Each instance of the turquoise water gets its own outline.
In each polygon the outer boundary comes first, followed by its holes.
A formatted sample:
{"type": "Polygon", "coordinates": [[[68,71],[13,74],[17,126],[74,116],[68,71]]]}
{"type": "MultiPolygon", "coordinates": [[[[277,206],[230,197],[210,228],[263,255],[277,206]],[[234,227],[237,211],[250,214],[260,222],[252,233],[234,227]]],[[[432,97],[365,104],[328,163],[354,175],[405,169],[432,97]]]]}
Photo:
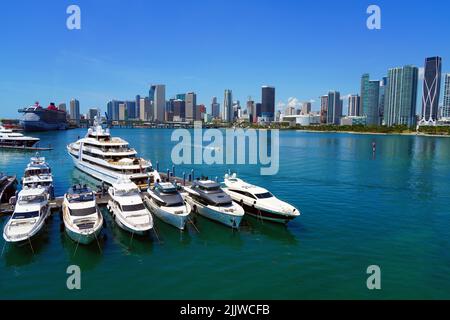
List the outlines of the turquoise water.
{"type": "MultiPolygon", "coordinates": [[[[6,247],[0,262],[0,299],[17,298],[53,298],[76,299],[81,298],[148,299],[311,299],[450,298],[450,219],[449,200],[450,178],[450,139],[442,138],[405,136],[380,136],[280,131],[280,172],[274,176],[260,176],[258,166],[194,166],[196,174],[221,177],[229,167],[248,181],[266,187],[278,196],[299,208],[303,215],[286,227],[247,218],[239,233],[199,217],[197,222],[200,233],[192,229],[183,233],[157,220],[161,243],[154,237],[132,239],[114,225],[106,212],[107,228],[103,231],[106,236],[101,242],[101,254],[96,244],[86,247],[77,247],[60,229],[60,217],[56,214],[50,219],[42,236],[33,242],[34,256],[28,247],[6,247]],[[80,265],[82,272],[82,290],[70,292],[66,286],[66,268],[73,264],[80,265]],[[369,291],[366,286],[368,265],[380,265],[382,291],[369,291]],[[372,141],[377,143],[376,157],[372,157],[372,141]]],[[[83,129],[64,132],[37,134],[46,143],[51,142],[55,150],[44,153],[54,170],[57,194],[63,194],[71,184],[78,182],[93,182],[75,169],[65,151],[65,145],[84,133],[83,129]]],[[[170,156],[174,143],[170,142],[171,130],[115,129],[112,134],[126,138],[146,159],[159,160],[161,172],[171,167],[170,156]]],[[[31,154],[0,151],[0,170],[21,176],[31,154]]],[[[177,175],[190,170],[191,166],[177,167],[177,175]]],[[[8,217],[2,217],[0,224],[4,225],[8,217]]]]}

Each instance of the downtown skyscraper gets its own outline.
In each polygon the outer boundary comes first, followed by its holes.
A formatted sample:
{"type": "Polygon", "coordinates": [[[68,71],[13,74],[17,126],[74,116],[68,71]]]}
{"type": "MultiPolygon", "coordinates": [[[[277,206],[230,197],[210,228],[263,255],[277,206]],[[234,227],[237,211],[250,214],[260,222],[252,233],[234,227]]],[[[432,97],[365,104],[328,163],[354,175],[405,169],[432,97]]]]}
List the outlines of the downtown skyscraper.
{"type": "Polygon", "coordinates": [[[154,108],[154,116],[153,121],[158,122],[164,122],[165,118],[165,109],[166,105],[165,90],[165,85],[153,85],[152,88],[154,88],[154,104],[153,102],[154,108]]]}
{"type": "Polygon", "coordinates": [[[444,88],[444,94],[442,116],[445,118],[450,118],[450,73],[446,74],[445,73],[444,88]]]}
{"type": "Polygon", "coordinates": [[[342,116],[342,101],[340,97],[340,92],[336,91],[331,91],[328,93],[327,104],[328,102],[327,111],[327,124],[338,125],[340,124],[340,120],[342,116]]]}
{"type": "Polygon", "coordinates": [[[217,119],[220,118],[220,103],[218,103],[217,97],[213,97],[211,105],[211,114],[213,119],[217,119]]]}
{"type": "Polygon", "coordinates": [[[370,74],[364,74],[361,79],[361,91],[360,95],[361,97],[361,111],[363,116],[367,117],[366,125],[380,125],[379,114],[379,99],[380,81],[374,80],[370,80],[370,74]]]}
{"type": "Polygon", "coordinates": [[[427,125],[431,124],[435,124],[438,117],[439,102],[440,96],[441,77],[441,73],[442,59],[439,57],[430,57],[425,60],[424,78],[423,85],[422,110],[422,114],[420,124],[427,125]]]}
{"type": "Polygon", "coordinates": [[[360,116],[361,114],[361,99],[359,95],[350,95],[348,99],[348,116],[360,116]]]}
{"type": "Polygon", "coordinates": [[[232,91],[227,89],[224,93],[224,101],[223,108],[222,112],[223,112],[222,120],[225,122],[233,122],[234,120],[233,100],[232,99],[232,91]]]}
{"type": "Polygon", "coordinates": [[[81,117],[80,114],[80,102],[76,99],[71,99],[70,102],[70,119],[76,121],[78,124],[79,122],[81,117]]]}
{"type": "Polygon", "coordinates": [[[414,66],[408,65],[407,66],[390,69],[388,73],[388,82],[385,94],[385,100],[384,121],[387,126],[401,125],[414,126],[416,122],[417,88],[418,84],[418,68],[414,66]]]}
{"type": "Polygon", "coordinates": [[[261,102],[262,104],[261,115],[262,121],[267,122],[271,122],[275,120],[275,88],[270,86],[263,86],[262,89],[262,98],[261,102]]]}

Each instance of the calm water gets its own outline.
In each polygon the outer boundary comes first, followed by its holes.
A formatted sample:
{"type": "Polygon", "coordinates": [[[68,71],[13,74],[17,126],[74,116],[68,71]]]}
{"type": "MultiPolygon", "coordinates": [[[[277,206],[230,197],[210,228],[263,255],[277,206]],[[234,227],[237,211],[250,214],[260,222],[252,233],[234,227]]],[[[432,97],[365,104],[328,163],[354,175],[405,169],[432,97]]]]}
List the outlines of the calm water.
{"type": "MultiPolygon", "coordinates": [[[[58,214],[51,217],[42,236],[33,242],[35,254],[27,247],[7,247],[0,260],[0,299],[17,298],[133,298],[156,299],[283,299],[340,298],[349,299],[382,298],[450,298],[450,218],[449,201],[450,179],[450,139],[406,136],[381,136],[290,132],[280,132],[280,170],[277,176],[261,177],[257,166],[242,166],[230,167],[248,181],[268,188],[279,197],[297,206],[304,214],[286,227],[248,218],[239,233],[198,217],[199,234],[192,230],[182,233],[156,219],[162,244],[154,237],[132,239],[114,225],[104,210],[107,224],[101,244],[102,254],[96,245],[77,248],[60,229],[61,221],[58,214]],[[382,272],[382,291],[373,292],[366,289],[366,267],[373,264],[380,265],[382,272]],[[82,291],[74,292],[66,289],[66,268],[73,263],[82,268],[82,291]],[[371,141],[377,141],[376,159],[372,156],[371,141]]],[[[75,170],[65,151],[65,145],[85,132],[75,131],[37,134],[46,143],[51,142],[56,150],[44,153],[52,166],[56,177],[56,193],[61,195],[75,182],[97,183],[75,170]]],[[[171,166],[170,157],[173,144],[170,140],[171,130],[138,130],[116,129],[113,133],[126,139],[146,158],[159,162],[162,171],[171,166]]],[[[31,154],[1,151],[0,156],[0,170],[21,176],[31,154]]],[[[228,167],[224,166],[195,167],[197,174],[221,177],[228,167]]],[[[191,169],[179,167],[177,174],[191,169]]],[[[0,222],[2,229],[8,218],[4,217],[0,222]]]]}

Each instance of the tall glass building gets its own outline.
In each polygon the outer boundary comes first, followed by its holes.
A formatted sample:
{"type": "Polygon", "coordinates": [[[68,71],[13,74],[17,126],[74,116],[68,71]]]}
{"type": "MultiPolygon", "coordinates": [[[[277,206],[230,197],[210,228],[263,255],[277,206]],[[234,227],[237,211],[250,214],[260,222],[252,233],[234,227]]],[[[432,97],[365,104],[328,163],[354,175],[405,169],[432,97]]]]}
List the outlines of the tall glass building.
{"type": "Polygon", "coordinates": [[[359,95],[350,95],[348,99],[348,116],[360,116],[361,114],[360,107],[361,99],[359,95]]]}
{"type": "Polygon", "coordinates": [[[224,93],[224,97],[223,112],[222,120],[225,122],[233,122],[234,120],[233,100],[232,99],[232,91],[227,89],[224,93]]]}
{"type": "Polygon", "coordinates": [[[425,59],[425,65],[423,86],[422,109],[422,113],[421,124],[434,124],[438,117],[439,101],[440,97],[441,75],[441,71],[442,59],[439,57],[431,57],[425,59]]]}
{"type": "Polygon", "coordinates": [[[331,124],[338,125],[340,124],[340,120],[342,116],[342,101],[340,98],[340,92],[336,91],[330,91],[328,94],[328,98],[327,117],[327,124],[331,124]]]}
{"type": "Polygon", "coordinates": [[[274,121],[275,115],[275,88],[273,87],[268,86],[264,86],[262,87],[261,114],[261,118],[263,118],[263,121],[268,122],[274,121]]]}
{"type": "Polygon", "coordinates": [[[445,76],[444,93],[443,108],[443,112],[442,116],[446,118],[450,118],[450,74],[446,74],[445,76]]]}
{"type": "Polygon", "coordinates": [[[361,79],[361,109],[362,115],[367,118],[367,125],[380,125],[379,114],[379,99],[380,81],[370,80],[370,74],[364,74],[361,79]]]}
{"type": "Polygon", "coordinates": [[[418,84],[418,68],[414,66],[409,65],[403,67],[393,68],[388,71],[388,82],[385,95],[385,102],[384,121],[387,126],[400,125],[414,126],[416,122],[417,88],[418,84]]]}

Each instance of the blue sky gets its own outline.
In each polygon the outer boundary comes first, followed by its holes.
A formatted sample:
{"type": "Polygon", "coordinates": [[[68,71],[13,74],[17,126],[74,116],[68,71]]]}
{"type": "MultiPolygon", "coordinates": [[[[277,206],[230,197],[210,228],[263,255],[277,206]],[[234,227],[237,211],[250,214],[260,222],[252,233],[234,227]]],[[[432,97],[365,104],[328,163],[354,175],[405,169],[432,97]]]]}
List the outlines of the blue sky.
{"type": "Polygon", "coordinates": [[[329,90],[338,90],[344,95],[358,92],[361,73],[369,72],[374,79],[384,76],[388,68],[408,64],[423,66],[425,57],[437,55],[443,57],[443,72],[450,72],[449,13],[450,5],[448,1],[374,1],[350,0],[341,1],[259,0],[191,0],[179,1],[127,0],[76,0],[40,1],[8,0],[1,3],[0,10],[0,117],[18,117],[17,108],[32,104],[36,99],[46,106],[49,102],[67,102],[73,97],[79,98],[83,112],[92,107],[105,108],[106,102],[112,98],[131,99],[137,94],[147,94],[150,83],[165,83],[168,97],[180,92],[193,91],[198,92],[198,102],[209,106],[212,96],[217,96],[222,102],[224,89],[233,89],[234,98],[244,104],[248,96],[260,101],[260,86],[267,84],[277,86],[277,101],[286,101],[292,96],[302,101],[315,100],[329,90]],[[366,29],[366,9],[371,4],[380,5],[382,12],[382,29],[377,32],[366,29]],[[71,4],[80,5],[82,30],[71,31],[66,28],[66,8],[71,4]]]}

